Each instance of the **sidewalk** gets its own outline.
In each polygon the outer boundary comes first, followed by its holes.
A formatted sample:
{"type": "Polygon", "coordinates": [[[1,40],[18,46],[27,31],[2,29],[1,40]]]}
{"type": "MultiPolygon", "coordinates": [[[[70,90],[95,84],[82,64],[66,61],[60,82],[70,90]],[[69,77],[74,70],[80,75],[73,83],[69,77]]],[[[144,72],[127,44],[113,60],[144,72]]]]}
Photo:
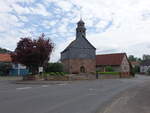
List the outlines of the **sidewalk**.
{"type": "Polygon", "coordinates": [[[150,101],[149,97],[150,91],[150,83],[146,82],[148,83],[144,83],[142,86],[138,86],[134,88],[130,89],[126,91],[116,99],[109,105],[107,106],[103,112],[99,112],[102,113],[150,113],[150,101]]]}
{"type": "Polygon", "coordinates": [[[3,80],[1,81],[6,80],[22,80],[22,77],[20,76],[0,76],[0,80],[3,80]]]}
{"type": "Polygon", "coordinates": [[[36,84],[34,85],[39,84],[65,84],[73,82],[71,81],[49,81],[39,80],[27,81],[19,80],[14,82],[17,84],[36,84]]]}

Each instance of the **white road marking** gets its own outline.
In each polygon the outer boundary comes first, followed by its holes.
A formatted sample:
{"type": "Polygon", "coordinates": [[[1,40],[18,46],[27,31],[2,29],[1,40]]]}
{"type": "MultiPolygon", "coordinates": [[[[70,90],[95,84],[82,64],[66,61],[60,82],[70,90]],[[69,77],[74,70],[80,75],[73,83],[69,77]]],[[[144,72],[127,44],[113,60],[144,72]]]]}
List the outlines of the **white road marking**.
{"type": "Polygon", "coordinates": [[[86,94],[89,96],[94,96],[98,94],[96,94],[86,94]]]}
{"type": "Polygon", "coordinates": [[[97,89],[89,88],[88,90],[92,91],[97,89]]]}
{"type": "Polygon", "coordinates": [[[40,87],[48,87],[48,85],[43,85],[40,87]]]}
{"type": "Polygon", "coordinates": [[[61,86],[67,85],[68,84],[57,84],[61,86]]]}
{"type": "Polygon", "coordinates": [[[22,90],[31,89],[33,87],[23,87],[19,88],[15,88],[18,90],[22,90]]]}

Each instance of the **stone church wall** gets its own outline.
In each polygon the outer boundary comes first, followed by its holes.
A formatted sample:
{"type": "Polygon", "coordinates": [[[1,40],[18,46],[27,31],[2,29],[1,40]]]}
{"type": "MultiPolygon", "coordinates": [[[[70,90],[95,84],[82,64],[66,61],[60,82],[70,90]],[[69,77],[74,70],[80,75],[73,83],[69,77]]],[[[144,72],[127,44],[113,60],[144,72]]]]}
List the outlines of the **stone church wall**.
{"type": "Polygon", "coordinates": [[[81,73],[81,67],[84,67],[85,69],[85,73],[95,73],[96,69],[96,64],[95,59],[71,59],[69,60],[63,60],[62,62],[64,65],[64,71],[71,73],[72,73],[76,74],[81,73]]]}

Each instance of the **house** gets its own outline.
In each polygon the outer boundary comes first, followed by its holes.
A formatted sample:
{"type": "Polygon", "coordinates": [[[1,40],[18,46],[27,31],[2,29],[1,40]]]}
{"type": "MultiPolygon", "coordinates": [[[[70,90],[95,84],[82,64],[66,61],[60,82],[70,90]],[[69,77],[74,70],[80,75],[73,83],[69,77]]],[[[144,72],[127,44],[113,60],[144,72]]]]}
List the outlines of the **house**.
{"type": "Polygon", "coordinates": [[[82,19],[77,23],[76,34],[76,39],[69,44],[69,46],[64,49],[61,53],[61,61],[64,66],[64,71],[67,72],[76,74],[81,73],[89,73],[97,71],[96,70],[95,64],[96,65],[95,59],[96,57],[96,49],[86,38],[86,31],[85,24],[82,19]]]}
{"type": "Polygon", "coordinates": [[[147,60],[143,61],[140,65],[140,73],[147,74],[149,73],[150,69],[150,60],[147,60]]]}
{"type": "Polygon", "coordinates": [[[6,62],[4,63],[10,63],[12,61],[10,55],[7,53],[0,53],[0,63],[6,62]]]}
{"type": "Polygon", "coordinates": [[[9,73],[10,68],[11,70],[11,59],[9,55],[10,54],[6,54],[2,53],[4,54],[0,54],[0,75],[8,75],[9,73]],[[4,68],[5,67],[7,68],[4,68]]]}
{"type": "Polygon", "coordinates": [[[141,66],[140,65],[140,63],[136,61],[131,61],[131,64],[133,68],[141,66]]]}
{"type": "Polygon", "coordinates": [[[106,71],[106,67],[111,66],[114,71],[117,72],[121,72],[121,74],[126,76],[130,75],[131,65],[127,57],[126,53],[117,53],[113,54],[106,54],[96,55],[96,69],[99,71],[105,72],[106,71]]]}
{"type": "Polygon", "coordinates": [[[0,64],[10,64],[12,68],[9,70],[9,75],[21,75],[22,76],[28,74],[28,70],[25,68],[27,67],[21,64],[14,64],[12,61],[11,55],[8,53],[0,53],[0,64]]]}

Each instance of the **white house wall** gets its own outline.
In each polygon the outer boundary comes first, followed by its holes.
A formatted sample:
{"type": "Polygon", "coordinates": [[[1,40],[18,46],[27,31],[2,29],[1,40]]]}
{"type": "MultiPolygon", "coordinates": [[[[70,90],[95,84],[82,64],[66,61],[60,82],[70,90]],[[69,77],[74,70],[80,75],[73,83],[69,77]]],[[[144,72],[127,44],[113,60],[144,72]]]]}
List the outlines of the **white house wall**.
{"type": "Polygon", "coordinates": [[[140,66],[140,72],[143,73],[147,73],[150,68],[150,66],[140,66]]]}
{"type": "Polygon", "coordinates": [[[122,61],[121,68],[122,72],[130,72],[130,66],[128,61],[125,55],[122,61]]]}

